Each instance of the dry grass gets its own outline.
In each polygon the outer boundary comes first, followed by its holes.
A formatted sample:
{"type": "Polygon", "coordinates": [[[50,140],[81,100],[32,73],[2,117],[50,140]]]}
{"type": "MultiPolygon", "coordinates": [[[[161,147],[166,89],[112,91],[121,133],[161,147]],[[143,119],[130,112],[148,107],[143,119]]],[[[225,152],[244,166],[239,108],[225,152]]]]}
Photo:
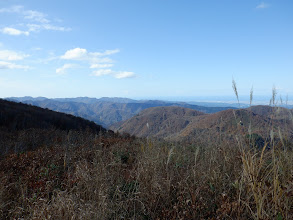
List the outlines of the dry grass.
{"type": "MultiPolygon", "coordinates": [[[[21,173],[15,172],[2,173],[0,193],[1,197],[1,219],[21,218],[28,219],[217,219],[288,219],[292,218],[292,151],[276,150],[264,150],[247,149],[240,151],[238,147],[233,146],[193,145],[187,145],[141,140],[129,140],[104,148],[100,147],[100,143],[90,146],[77,146],[73,149],[67,149],[68,164],[64,168],[64,160],[65,152],[54,149],[45,152],[41,150],[20,155],[16,169],[27,166],[21,173]],[[35,161],[37,168],[33,170],[31,161],[35,161]],[[41,157],[51,157],[46,161],[42,161],[41,157]]],[[[11,156],[10,165],[17,157],[11,156]]]]}

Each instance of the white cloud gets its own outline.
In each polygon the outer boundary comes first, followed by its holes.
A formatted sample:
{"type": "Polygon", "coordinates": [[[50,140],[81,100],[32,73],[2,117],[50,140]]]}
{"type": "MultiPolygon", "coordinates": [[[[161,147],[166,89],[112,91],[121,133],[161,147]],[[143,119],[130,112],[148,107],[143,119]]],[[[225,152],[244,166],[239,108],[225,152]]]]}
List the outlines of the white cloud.
{"type": "Polygon", "coordinates": [[[109,68],[114,66],[113,62],[114,61],[108,57],[121,51],[119,49],[111,50],[106,50],[103,52],[88,52],[86,49],[82,48],[75,48],[70,50],[66,51],[64,55],[60,56],[60,59],[67,60],[81,61],[89,63],[91,69],[98,69],[92,72],[93,77],[94,76],[100,77],[101,76],[110,75],[116,78],[116,79],[131,78],[136,76],[133,72],[123,71],[115,71],[109,68]]]}
{"type": "Polygon", "coordinates": [[[264,9],[269,7],[270,5],[266,3],[263,2],[261,3],[255,7],[257,8],[255,9],[264,9]]]}
{"type": "Polygon", "coordinates": [[[0,69],[22,69],[26,70],[29,69],[29,66],[19,65],[15,64],[10,62],[0,61],[0,69]]]}
{"type": "Polygon", "coordinates": [[[63,26],[57,26],[49,24],[45,24],[41,27],[46,30],[62,31],[71,31],[71,28],[61,27],[63,26]]]}
{"type": "Polygon", "coordinates": [[[78,48],[74,48],[76,49],[72,49],[67,51],[66,52],[62,57],[61,55],[61,59],[72,60],[81,60],[86,59],[87,55],[88,54],[86,49],[78,48]]]}
{"type": "Polygon", "coordinates": [[[33,10],[27,10],[22,6],[11,6],[13,7],[5,8],[0,8],[0,13],[13,13],[18,15],[24,19],[34,23],[30,23],[24,24],[28,29],[28,31],[21,31],[13,28],[9,28],[3,31],[2,29],[2,33],[13,35],[19,35],[23,34],[28,36],[30,32],[38,32],[42,30],[64,31],[69,31],[72,29],[65,27],[59,26],[52,24],[55,22],[48,19],[48,15],[45,14],[41,12],[33,10]]]}
{"type": "Polygon", "coordinates": [[[23,31],[13,28],[6,27],[2,29],[1,32],[5,34],[17,36],[20,35],[24,35],[28,36],[29,34],[29,32],[27,31],[23,31]]]}
{"type": "Polygon", "coordinates": [[[98,57],[99,56],[106,56],[118,53],[121,51],[119,49],[115,49],[113,50],[107,50],[103,52],[98,52],[90,53],[90,55],[98,57]]]}
{"type": "Polygon", "coordinates": [[[107,50],[104,52],[89,52],[85,49],[81,48],[73,48],[75,49],[68,50],[65,54],[61,56],[61,59],[72,60],[86,60],[91,62],[92,63],[110,63],[113,61],[109,58],[104,56],[108,56],[119,52],[119,50],[118,49],[112,50],[107,50]]]}
{"type": "Polygon", "coordinates": [[[14,5],[16,6],[12,6],[8,8],[2,8],[0,9],[0,13],[20,13],[22,11],[24,7],[19,5],[14,5]]]}
{"type": "Polygon", "coordinates": [[[76,66],[73,64],[65,64],[61,67],[56,69],[56,73],[59,74],[65,74],[65,70],[68,69],[73,68],[76,66]]]}
{"type": "Polygon", "coordinates": [[[115,49],[113,50],[107,50],[102,54],[105,55],[110,55],[115,54],[120,52],[120,50],[119,49],[115,49]]]}
{"type": "Polygon", "coordinates": [[[30,32],[37,32],[41,30],[42,28],[42,26],[38,24],[27,24],[28,30],[30,32]]]}
{"type": "Polygon", "coordinates": [[[22,60],[27,57],[29,56],[29,55],[8,50],[0,50],[0,69],[25,69],[25,70],[29,69],[29,66],[21,65],[16,64],[11,62],[6,62],[9,61],[15,61],[22,60]]]}
{"type": "Polygon", "coordinates": [[[97,63],[112,63],[114,62],[111,58],[107,57],[100,57],[90,56],[89,59],[90,62],[94,64],[97,63]]]}
{"type": "Polygon", "coordinates": [[[113,66],[113,64],[93,64],[89,67],[93,69],[95,68],[99,69],[97,68],[108,68],[113,66]]]}
{"type": "Polygon", "coordinates": [[[29,56],[29,55],[8,50],[0,50],[0,60],[13,61],[19,60],[23,60],[25,58],[29,56]]]}
{"type": "Polygon", "coordinates": [[[23,14],[25,19],[27,19],[42,23],[47,23],[51,22],[47,19],[46,20],[47,15],[44,14],[44,13],[36,11],[30,10],[23,10],[23,14]]]}
{"type": "Polygon", "coordinates": [[[118,79],[128,78],[132,78],[135,77],[135,73],[131,72],[123,71],[124,72],[120,72],[116,73],[114,77],[118,79]]]}
{"type": "Polygon", "coordinates": [[[118,72],[116,72],[110,69],[101,69],[99,70],[93,71],[93,75],[98,77],[107,75],[111,75],[117,79],[132,78],[136,76],[135,73],[131,72],[124,71],[118,72]]]}
{"type": "Polygon", "coordinates": [[[38,32],[42,30],[46,30],[61,31],[69,31],[72,29],[70,28],[63,27],[61,26],[57,26],[49,24],[27,24],[28,30],[30,32],[38,32]]]}
{"type": "Polygon", "coordinates": [[[51,21],[46,18],[47,16],[47,15],[41,12],[33,10],[25,10],[23,6],[19,5],[15,5],[17,6],[12,6],[8,8],[2,8],[0,9],[0,13],[14,13],[22,15],[24,19],[31,20],[42,23],[48,23],[51,21]]]}
{"type": "Polygon", "coordinates": [[[115,73],[110,69],[99,69],[101,70],[97,70],[93,72],[93,75],[96,76],[110,75],[115,73]]]}

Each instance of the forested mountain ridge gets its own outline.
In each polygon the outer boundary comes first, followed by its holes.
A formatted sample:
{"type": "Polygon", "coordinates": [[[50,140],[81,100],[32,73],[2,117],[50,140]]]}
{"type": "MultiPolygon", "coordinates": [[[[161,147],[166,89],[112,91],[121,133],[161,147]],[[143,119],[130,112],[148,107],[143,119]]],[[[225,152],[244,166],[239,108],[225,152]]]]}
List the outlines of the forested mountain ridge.
{"type": "Polygon", "coordinates": [[[21,152],[49,146],[53,143],[70,142],[73,136],[69,134],[73,132],[81,136],[77,139],[74,137],[75,140],[82,139],[83,135],[82,134],[88,133],[88,135],[95,135],[100,134],[104,136],[107,134],[107,136],[112,135],[112,132],[108,133],[106,129],[95,123],[82,118],[67,114],[53,111],[48,109],[44,109],[39,107],[0,99],[0,157],[11,152],[21,152]]]}
{"type": "Polygon", "coordinates": [[[255,106],[251,109],[230,109],[210,114],[205,114],[191,109],[178,107],[162,107],[150,108],[142,111],[142,112],[128,120],[115,124],[109,128],[120,133],[128,133],[140,137],[153,137],[162,138],[175,141],[179,141],[183,140],[188,141],[197,141],[206,137],[211,137],[215,142],[221,138],[228,141],[230,139],[237,133],[248,134],[250,129],[251,133],[255,133],[265,138],[270,137],[270,132],[268,132],[268,128],[275,128],[291,139],[293,138],[293,128],[292,119],[293,121],[291,110],[276,107],[262,106],[255,106]],[[279,111],[278,117],[272,117],[273,113],[276,116],[279,111]]]}
{"type": "Polygon", "coordinates": [[[182,102],[168,102],[156,100],[136,100],[124,98],[106,98],[106,97],[98,99],[94,98],[83,97],[73,98],[65,98],[49,99],[42,97],[35,98],[29,97],[13,98],[7,98],[10,100],[21,102],[41,107],[50,109],[55,111],[62,112],[78,116],[92,121],[105,127],[108,127],[118,122],[126,120],[134,116],[143,110],[149,108],[153,107],[166,106],[176,106],[188,108],[206,113],[211,113],[218,112],[223,110],[230,109],[230,107],[207,107],[195,105],[190,104],[182,102]]]}
{"type": "Polygon", "coordinates": [[[82,130],[89,129],[96,132],[105,131],[107,130],[101,126],[94,123],[85,119],[68,114],[53,111],[48,109],[44,109],[39,107],[0,99],[0,127],[4,127],[9,130],[19,130],[33,128],[49,129],[74,130],[82,130]]]}

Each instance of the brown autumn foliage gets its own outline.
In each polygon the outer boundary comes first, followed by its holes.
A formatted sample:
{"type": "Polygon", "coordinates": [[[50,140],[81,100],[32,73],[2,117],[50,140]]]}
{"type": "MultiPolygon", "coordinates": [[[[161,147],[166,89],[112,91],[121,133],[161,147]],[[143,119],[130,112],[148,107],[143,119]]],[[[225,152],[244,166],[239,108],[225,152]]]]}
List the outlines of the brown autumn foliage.
{"type": "Polygon", "coordinates": [[[256,148],[249,148],[243,138],[239,136],[241,147],[228,145],[215,145],[211,142],[188,144],[167,142],[132,138],[128,136],[120,137],[96,135],[92,133],[74,131],[68,132],[61,132],[55,131],[51,142],[30,151],[9,154],[0,160],[0,219],[7,219],[167,219],[292,219],[293,176],[292,169],[293,154],[290,142],[283,146],[281,142],[275,144],[273,149],[263,151],[256,148]]]}
{"type": "Polygon", "coordinates": [[[264,106],[256,106],[246,109],[239,109],[235,110],[231,109],[209,114],[205,114],[191,109],[173,106],[166,107],[156,107],[147,109],[141,112],[136,116],[128,120],[113,125],[109,128],[122,133],[125,132],[138,137],[149,137],[162,138],[166,140],[177,141],[182,141],[197,142],[208,137],[212,139],[218,140],[220,135],[224,141],[235,141],[235,135],[240,133],[247,134],[249,129],[267,139],[270,139],[270,130],[266,128],[273,126],[280,129],[282,133],[286,133],[289,139],[293,139],[292,110],[278,107],[264,106]]]}
{"type": "MultiPolygon", "coordinates": [[[[121,135],[109,133],[96,133],[92,131],[49,129],[32,128],[7,132],[2,127],[1,146],[8,146],[9,151],[0,159],[0,219],[293,219],[293,160],[292,143],[285,131],[279,129],[277,124],[271,124],[266,128],[270,134],[270,139],[265,139],[263,145],[259,146],[260,137],[252,134],[247,136],[243,127],[237,126],[233,134],[234,142],[226,142],[220,139],[216,140],[206,135],[197,141],[189,142],[172,142],[135,138],[128,135],[121,135]]],[[[240,120],[235,112],[235,121],[240,120]]]]}

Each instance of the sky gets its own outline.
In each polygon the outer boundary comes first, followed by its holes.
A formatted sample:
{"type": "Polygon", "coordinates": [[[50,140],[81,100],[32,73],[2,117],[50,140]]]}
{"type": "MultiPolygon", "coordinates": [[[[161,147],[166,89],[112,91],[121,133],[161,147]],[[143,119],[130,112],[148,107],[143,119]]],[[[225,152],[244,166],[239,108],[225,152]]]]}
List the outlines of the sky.
{"type": "Polygon", "coordinates": [[[293,97],[293,0],[267,0],[263,1],[253,0],[87,0],[59,0],[0,0],[0,97],[22,96],[67,97],[79,97],[83,96],[94,97],[164,98],[185,97],[218,97],[233,96],[232,79],[236,81],[239,95],[248,97],[252,86],[255,96],[270,96],[272,88],[276,88],[279,95],[293,97]]]}

